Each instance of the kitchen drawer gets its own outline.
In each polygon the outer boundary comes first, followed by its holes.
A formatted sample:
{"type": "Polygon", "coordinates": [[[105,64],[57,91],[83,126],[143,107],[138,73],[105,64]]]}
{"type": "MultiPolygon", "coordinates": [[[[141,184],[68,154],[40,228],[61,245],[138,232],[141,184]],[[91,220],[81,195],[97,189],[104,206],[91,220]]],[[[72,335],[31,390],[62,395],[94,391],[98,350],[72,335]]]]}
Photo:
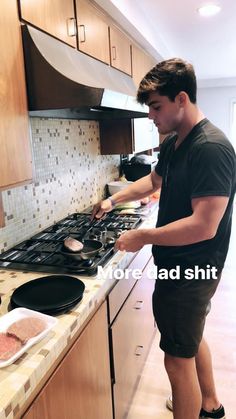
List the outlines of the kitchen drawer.
{"type": "MultiPolygon", "coordinates": [[[[123,279],[119,280],[113,289],[110,293],[108,297],[109,317],[109,323],[111,324],[117,314],[124,303],[127,297],[134,286],[137,280],[132,277],[132,272],[130,272],[128,279],[123,279]]],[[[151,245],[147,245],[141,249],[128,267],[128,269],[140,269],[142,272],[149,261],[151,257],[151,245]]]]}
{"type": "Polygon", "coordinates": [[[114,384],[113,388],[114,402],[115,419],[122,419],[127,409],[133,393],[135,384],[140,370],[140,356],[137,355],[141,348],[138,347],[137,330],[137,325],[136,312],[131,308],[129,303],[127,302],[121,311],[114,323],[111,330],[112,334],[113,359],[114,367],[114,384]]]}
{"type": "Polygon", "coordinates": [[[154,287],[154,280],[148,279],[148,271],[153,265],[152,259],[143,271],[142,279],[137,281],[130,294],[115,320],[111,328],[111,339],[112,343],[114,384],[113,388],[114,400],[115,419],[123,419],[127,411],[137,384],[139,376],[148,353],[155,332],[154,321],[152,311],[152,294],[154,287]]]}
{"type": "Polygon", "coordinates": [[[136,322],[138,323],[136,332],[136,336],[138,345],[144,347],[138,352],[145,352],[148,348],[150,344],[150,340],[153,333],[155,329],[155,324],[152,309],[152,296],[155,284],[155,281],[147,276],[147,271],[151,266],[153,262],[151,261],[145,270],[141,279],[137,281],[136,285],[133,290],[130,296],[131,297],[130,304],[132,308],[136,313],[136,322]]]}

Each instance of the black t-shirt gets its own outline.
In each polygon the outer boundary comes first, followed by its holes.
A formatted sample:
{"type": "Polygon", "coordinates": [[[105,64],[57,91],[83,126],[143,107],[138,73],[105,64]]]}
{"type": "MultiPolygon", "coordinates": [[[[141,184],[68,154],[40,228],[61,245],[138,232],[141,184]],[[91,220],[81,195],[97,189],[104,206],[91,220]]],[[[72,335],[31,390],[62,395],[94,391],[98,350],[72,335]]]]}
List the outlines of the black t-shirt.
{"type": "Polygon", "coordinates": [[[179,246],[153,246],[153,254],[156,266],[169,268],[178,266],[185,267],[203,266],[210,265],[222,270],[228,250],[231,228],[232,213],[236,182],[235,167],[235,153],[231,144],[223,133],[205,118],[195,126],[175,151],[176,135],[168,136],[161,146],[159,161],[155,169],[157,174],[162,177],[162,185],[158,217],[156,226],[158,227],[189,216],[193,213],[191,203],[192,198],[208,196],[226,196],[230,198],[227,208],[218,228],[216,236],[212,239],[199,242],[191,245],[179,246]]]}

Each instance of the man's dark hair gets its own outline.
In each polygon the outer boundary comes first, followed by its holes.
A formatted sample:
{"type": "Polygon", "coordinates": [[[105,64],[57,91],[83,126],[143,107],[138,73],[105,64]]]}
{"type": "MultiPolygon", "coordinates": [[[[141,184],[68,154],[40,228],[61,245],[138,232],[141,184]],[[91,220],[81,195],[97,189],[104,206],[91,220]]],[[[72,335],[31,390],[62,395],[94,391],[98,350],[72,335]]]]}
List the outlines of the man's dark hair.
{"type": "Polygon", "coordinates": [[[156,92],[162,96],[167,96],[173,102],[178,93],[182,91],[187,93],[191,102],[195,104],[196,102],[196,93],[197,87],[196,78],[193,66],[190,63],[186,62],[179,58],[172,58],[159,63],[149,71],[140,83],[137,94],[137,101],[142,104],[147,102],[150,92],[156,92]]]}

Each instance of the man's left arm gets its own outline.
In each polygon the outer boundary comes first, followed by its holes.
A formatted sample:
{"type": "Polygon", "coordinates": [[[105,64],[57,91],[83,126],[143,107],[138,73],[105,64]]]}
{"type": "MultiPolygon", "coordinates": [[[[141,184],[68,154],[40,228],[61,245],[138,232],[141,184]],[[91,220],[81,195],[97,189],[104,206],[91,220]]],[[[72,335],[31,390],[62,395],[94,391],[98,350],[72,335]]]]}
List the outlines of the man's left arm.
{"type": "Polygon", "coordinates": [[[121,235],[116,244],[117,250],[136,251],[143,247],[144,245],[149,244],[164,246],[184,246],[211,239],[215,236],[220,222],[223,216],[227,206],[229,198],[225,196],[206,196],[192,199],[192,205],[193,213],[189,216],[170,223],[164,226],[156,228],[148,229],[132,230],[121,235]]]}
{"type": "Polygon", "coordinates": [[[231,192],[235,187],[235,153],[227,147],[207,142],[195,148],[189,160],[190,167],[189,180],[191,187],[191,198],[192,214],[186,217],[157,228],[134,230],[128,232],[121,235],[116,244],[116,247],[121,250],[134,251],[138,250],[146,244],[151,244],[163,246],[180,246],[189,245],[203,241],[212,239],[216,234],[218,227],[227,207],[231,192]]]}

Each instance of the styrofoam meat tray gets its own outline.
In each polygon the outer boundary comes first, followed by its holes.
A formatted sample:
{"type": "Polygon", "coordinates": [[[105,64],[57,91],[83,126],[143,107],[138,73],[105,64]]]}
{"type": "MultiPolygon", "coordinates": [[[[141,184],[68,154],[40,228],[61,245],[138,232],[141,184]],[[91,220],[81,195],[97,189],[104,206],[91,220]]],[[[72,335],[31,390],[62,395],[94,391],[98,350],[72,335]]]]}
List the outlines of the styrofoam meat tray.
{"type": "Polygon", "coordinates": [[[16,321],[23,318],[32,317],[36,317],[44,321],[45,321],[46,327],[43,331],[36,336],[31,338],[24,344],[22,346],[12,357],[6,360],[0,360],[0,368],[7,366],[14,362],[17,359],[29,348],[33,345],[38,342],[46,336],[49,331],[54,327],[58,320],[50,315],[43,314],[39,312],[32,310],[24,308],[17,308],[0,317],[0,332],[5,333],[9,326],[16,321]]]}

